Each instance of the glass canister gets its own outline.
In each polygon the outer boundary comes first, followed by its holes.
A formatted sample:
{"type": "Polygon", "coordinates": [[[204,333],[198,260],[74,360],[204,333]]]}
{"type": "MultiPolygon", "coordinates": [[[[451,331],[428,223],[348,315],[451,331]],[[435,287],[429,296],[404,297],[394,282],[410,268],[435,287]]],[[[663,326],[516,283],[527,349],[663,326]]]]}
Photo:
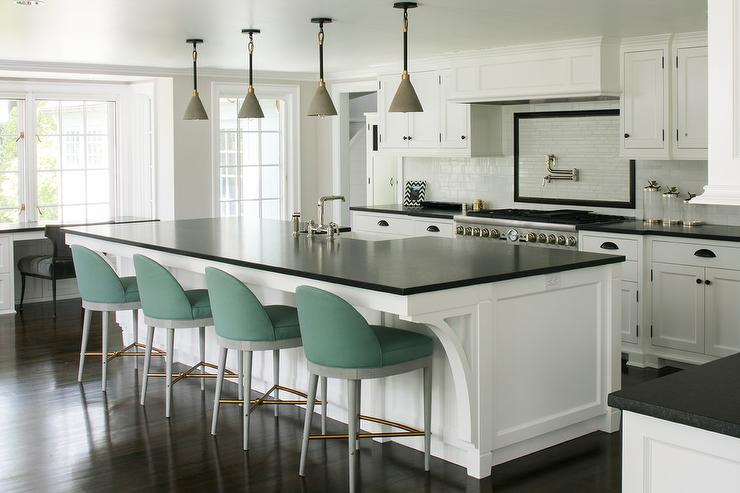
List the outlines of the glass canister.
{"type": "Polygon", "coordinates": [[[688,197],[683,201],[683,213],[684,211],[683,220],[683,225],[687,227],[694,226],[702,224],[703,220],[701,216],[700,206],[691,200],[696,196],[696,194],[688,193],[688,197]]]}
{"type": "Polygon", "coordinates": [[[663,216],[663,224],[667,225],[674,224],[680,224],[683,220],[683,202],[679,196],[679,191],[677,187],[667,187],[667,190],[662,194],[663,216]]]}
{"type": "Polygon", "coordinates": [[[643,218],[645,222],[652,223],[660,223],[663,218],[663,210],[661,198],[661,187],[658,182],[654,180],[650,180],[647,186],[643,188],[643,218]]]}

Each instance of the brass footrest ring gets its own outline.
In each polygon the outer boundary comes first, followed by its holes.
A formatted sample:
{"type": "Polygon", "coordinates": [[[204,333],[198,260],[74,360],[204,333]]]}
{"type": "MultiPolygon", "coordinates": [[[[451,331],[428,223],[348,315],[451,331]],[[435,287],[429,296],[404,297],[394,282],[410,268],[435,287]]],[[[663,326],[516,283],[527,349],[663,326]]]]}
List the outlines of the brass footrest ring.
{"type": "MultiPolygon", "coordinates": [[[[256,407],[263,405],[307,405],[307,394],[298,390],[278,385],[274,385],[260,397],[249,401],[251,405],[249,412],[251,413],[256,407]],[[278,390],[293,394],[303,398],[303,400],[293,400],[271,399],[267,397],[275,390],[278,390]]],[[[243,399],[220,399],[218,403],[227,404],[236,404],[243,405],[244,401],[243,399]]],[[[315,400],[315,404],[322,405],[321,400],[315,400]]]]}
{"type": "MultiPolygon", "coordinates": [[[[200,378],[213,379],[217,378],[217,375],[212,373],[194,373],[194,371],[200,368],[218,368],[215,364],[202,361],[182,372],[172,372],[172,385],[184,378],[200,378]]],[[[225,370],[224,378],[238,378],[239,375],[229,370],[225,370]]],[[[166,377],[167,373],[157,372],[151,372],[146,374],[149,377],[166,377]]]]}
{"type": "MultiPolygon", "coordinates": [[[[107,353],[108,361],[110,361],[118,357],[143,357],[146,355],[145,351],[138,351],[138,349],[142,349],[146,350],[146,345],[139,343],[133,343],[117,351],[112,351],[107,353]]],[[[152,349],[152,356],[166,357],[166,352],[158,348],[154,347],[152,349]]],[[[84,356],[96,356],[100,357],[103,356],[103,352],[85,352],[84,356]]]]}
{"type": "MultiPolygon", "coordinates": [[[[360,439],[369,438],[392,437],[406,437],[425,436],[425,432],[406,425],[370,416],[360,415],[360,420],[368,421],[403,430],[399,432],[358,433],[357,432],[356,438],[360,439]]],[[[309,435],[309,439],[347,439],[350,434],[328,434],[326,435],[309,435]]]]}

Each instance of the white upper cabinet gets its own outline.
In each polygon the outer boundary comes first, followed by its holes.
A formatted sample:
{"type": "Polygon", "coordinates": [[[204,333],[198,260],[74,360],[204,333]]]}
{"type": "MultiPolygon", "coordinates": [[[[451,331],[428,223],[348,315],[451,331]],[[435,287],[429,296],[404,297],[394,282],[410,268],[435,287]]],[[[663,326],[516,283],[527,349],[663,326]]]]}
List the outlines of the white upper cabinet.
{"type": "Polygon", "coordinates": [[[409,125],[408,115],[404,113],[392,113],[388,111],[397,89],[400,82],[400,78],[397,74],[392,76],[385,76],[380,78],[380,83],[379,100],[382,111],[380,111],[380,139],[379,146],[383,148],[403,148],[408,147],[409,125]]]}
{"type": "Polygon", "coordinates": [[[448,70],[440,72],[441,87],[440,107],[441,113],[440,146],[446,148],[464,149],[468,147],[470,140],[469,130],[470,112],[470,105],[466,104],[448,101],[447,96],[450,85],[450,72],[448,70]]]}
{"type": "Polygon", "coordinates": [[[436,147],[439,143],[440,99],[440,77],[437,71],[430,72],[419,72],[411,76],[412,83],[423,108],[423,112],[409,113],[409,147],[424,148],[436,147]]]}
{"type": "Polygon", "coordinates": [[[677,158],[683,155],[688,158],[695,157],[706,159],[708,143],[708,59],[706,46],[696,46],[694,47],[679,47],[675,49],[674,63],[675,79],[675,128],[673,135],[675,147],[674,154],[677,158]]]}
{"type": "Polygon", "coordinates": [[[667,91],[665,73],[665,57],[666,53],[664,49],[640,51],[625,51],[623,55],[623,76],[624,94],[622,100],[623,144],[623,155],[628,156],[646,156],[661,157],[667,150],[665,140],[667,91]]]}

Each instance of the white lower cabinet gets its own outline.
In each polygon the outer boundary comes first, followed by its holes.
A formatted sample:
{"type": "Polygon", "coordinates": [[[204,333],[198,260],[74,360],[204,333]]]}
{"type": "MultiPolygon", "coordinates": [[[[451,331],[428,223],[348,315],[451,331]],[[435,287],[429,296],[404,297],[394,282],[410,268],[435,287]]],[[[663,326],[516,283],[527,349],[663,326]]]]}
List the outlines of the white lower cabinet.
{"type": "Polygon", "coordinates": [[[621,330],[622,342],[638,343],[639,320],[638,315],[638,282],[622,281],[621,286],[622,300],[621,313],[622,311],[621,324],[621,330]]]}
{"type": "Polygon", "coordinates": [[[704,316],[704,268],[691,266],[653,262],[652,267],[652,341],[654,345],[700,353],[704,353],[704,333],[705,329],[704,316]]]}
{"type": "Polygon", "coordinates": [[[710,284],[705,284],[705,307],[706,353],[715,356],[721,357],[740,352],[740,271],[725,269],[706,268],[705,280],[710,284]]]}
{"type": "Polygon", "coordinates": [[[359,211],[352,211],[351,231],[387,234],[391,237],[435,236],[453,238],[455,234],[453,221],[449,219],[436,219],[398,214],[387,214],[359,211]]]}

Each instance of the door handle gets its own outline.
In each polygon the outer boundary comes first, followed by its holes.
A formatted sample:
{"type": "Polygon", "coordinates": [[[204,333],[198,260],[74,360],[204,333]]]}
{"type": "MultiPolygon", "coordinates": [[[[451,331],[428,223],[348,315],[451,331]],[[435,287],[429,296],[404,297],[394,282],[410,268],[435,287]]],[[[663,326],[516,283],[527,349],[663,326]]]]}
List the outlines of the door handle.
{"type": "Polygon", "coordinates": [[[389,223],[385,220],[379,220],[377,223],[378,226],[384,227],[388,227],[389,225],[389,223]]]}
{"type": "Polygon", "coordinates": [[[705,258],[715,258],[716,254],[712,251],[708,249],[700,249],[694,252],[694,256],[705,258]]]}
{"type": "Polygon", "coordinates": [[[429,232],[435,232],[435,233],[440,231],[438,227],[435,225],[431,225],[426,228],[426,230],[429,232]]]}
{"type": "Polygon", "coordinates": [[[610,241],[609,241],[602,243],[600,246],[601,249],[614,250],[618,250],[619,248],[616,244],[610,241]]]}

